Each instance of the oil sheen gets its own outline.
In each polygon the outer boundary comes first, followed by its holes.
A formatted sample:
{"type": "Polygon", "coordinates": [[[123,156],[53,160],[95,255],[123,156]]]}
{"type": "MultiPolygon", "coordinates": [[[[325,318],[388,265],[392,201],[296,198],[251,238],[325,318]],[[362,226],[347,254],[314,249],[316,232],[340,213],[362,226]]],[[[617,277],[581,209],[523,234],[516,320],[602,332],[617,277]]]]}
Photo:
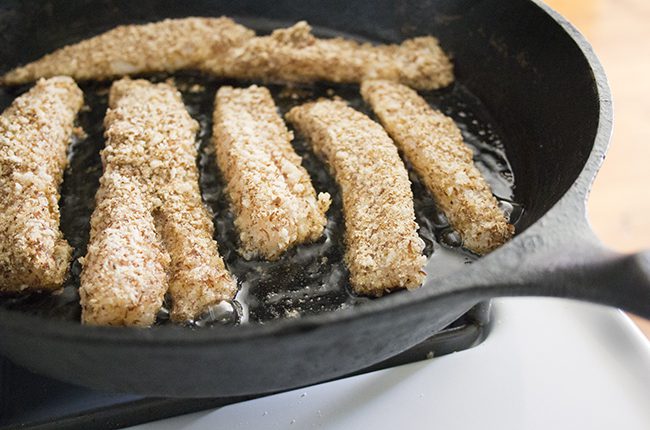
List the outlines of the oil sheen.
{"type": "MultiPolygon", "coordinates": [[[[200,123],[197,144],[202,196],[213,217],[219,249],[229,269],[238,280],[239,292],[233,302],[220,304],[187,325],[193,327],[213,327],[250,322],[261,323],[280,318],[298,318],[302,315],[333,311],[346,307],[360,306],[372,299],[355,295],[350,288],[344,260],[344,225],[340,193],[326,166],[312,153],[308,142],[297,134],[293,144],[310,175],[317,192],[328,191],[333,198],[324,235],[316,242],[298,246],[290,250],[277,261],[247,260],[238,254],[238,237],[221,177],[216,166],[211,140],[212,110],[216,90],[223,85],[245,86],[251,83],[210,79],[190,72],[171,76],[162,75],[145,76],[154,81],[173,80],[182,93],[189,112],[200,123]]],[[[80,267],[78,257],[85,255],[89,232],[89,221],[94,205],[94,198],[102,171],[100,152],[104,145],[102,121],[107,107],[107,96],[110,82],[82,84],[87,104],[77,120],[87,136],[75,139],[70,148],[69,161],[61,191],[61,227],[67,240],[75,249],[70,278],[61,292],[55,295],[33,294],[28,296],[0,298],[0,306],[53,318],[80,321],[80,311],[78,291],[80,267]]],[[[473,150],[476,164],[490,184],[502,207],[516,226],[524,209],[514,201],[514,175],[506,157],[501,136],[480,102],[460,84],[456,83],[449,88],[422,94],[433,107],[452,117],[460,128],[466,142],[473,150]]],[[[425,288],[435,288],[435,279],[449,275],[475,260],[476,256],[463,249],[459,234],[455,232],[407,163],[413,190],[415,211],[420,235],[425,243],[427,282],[425,288]]],[[[374,118],[373,114],[360,97],[358,86],[322,84],[289,87],[269,84],[281,115],[296,105],[321,97],[341,97],[352,106],[374,118]]],[[[0,101],[5,108],[24,88],[0,90],[0,101]]],[[[167,302],[159,313],[157,323],[162,325],[169,323],[167,302]]]]}

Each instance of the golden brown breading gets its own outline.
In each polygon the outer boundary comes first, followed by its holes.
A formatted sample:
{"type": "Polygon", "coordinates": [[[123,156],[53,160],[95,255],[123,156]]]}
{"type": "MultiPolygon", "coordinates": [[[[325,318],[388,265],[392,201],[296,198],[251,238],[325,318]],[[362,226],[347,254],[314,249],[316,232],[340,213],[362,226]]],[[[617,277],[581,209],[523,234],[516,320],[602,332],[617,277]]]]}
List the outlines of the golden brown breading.
{"type": "Polygon", "coordinates": [[[236,282],[226,268],[223,260],[218,253],[216,242],[212,239],[214,232],[213,223],[204,206],[198,188],[198,180],[196,188],[188,182],[184,184],[178,183],[171,186],[161,194],[161,204],[155,213],[159,232],[172,258],[168,290],[172,299],[171,319],[176,322],[183,322],[194,319],[211,306],[225,300],[233,299],[237,291],[236,282]]]}
{"type": "Polygon", "coordinates": [[[435,89],[449,85],[453,80],[453,66],[434,37],[420,37],[406,40],[400,45],[381,45],[375,46],[341,38],[325,39],[316,38],[311,32],[311,27],[303,21],[289,28],[276,30],[269,36],[251,38],[212,58],[203,65],[202,69],[217,75],[241,79],[260,79],[266,81],[299,82],[326,81],[346,83],[359,83],[365,78],[378,78],[395,80],[420,89],[435,89]]]}
{"type": "Polygon", "coordinates": [[[101,180],[101,185],[96,197],[97,203],[92,216],[90,240],[83,264],[80,293],[83,323],[94,325],[124,325],[147,326],[153,324],[167,289],[167,272],[170,260],[156,233],[151,204],[137,174],[125,167],[112,166],[108,164],[101,180]]]}
{"type": "Polygon", "coordinates": [[[270,92],[264,87],[252,86],[246,89],[223,87],[217,93],[214,114],[213,137],[218,165],[226,180],[228,194],[236,216],[235,224],[239,231],[243,254],[247,259],[259,255],[271,260],[276,259],[285,251],[294,245],[318,239],[322,235],[326,220],[325,214],[330,204],[330,195],[324,192],[317,196],[308,173],[301,165],[301,159],[295,152],[290,143],[293,137],[278,113],[270,92]]]}
{"type": "Polygon", "coordinates": [[[66,46],[33,62],[10,71],[1,78],[2,83],[13,85],[32,81],[40,77],[47,77],[57,75],[68,75],[78,80],[105,79],[138,73],[169,72],[196,67],[200,63],[219,54],[230,47],[254,36],[254,32],[225,17],[217,18],[206,18],[193,17],[180,19],[167,19],[163,21],[141,25],[125,25],[72,45],[66,46]]]}
{"type": "MultiPolygon", "coordinates": [[[[212,305],[233,297],[236,292],[236,284],[226,269],[213,238],[213,225],[200,196],[196,163],[195,135],[198,125],[186,111],[179,92],[167,84],[153,84],[144,80],[131,80],[127,78],[114,83],[109,94],[109,110],[105,118],[107,145],[102,154],[106,175],[115,170],[138,181],[143,188],[143,198],[149,212],[146,223],[151,224],[170,259],[168,274],[162,294],[155,297],[161,301],[167,286],[172,298],[172,320],[183,321],[196,317],[212,305]]],[[[87,289],[87,295],[99,287],[85,282],[82,273],[82,289],[87,289]]],[[[123,285],[115,284],[113,288],[120,296],[120,290],[123,285]]],[[[110,265],[103,264],[99,269],[110,271],[110,265]]],[[[92,269],[87,263],[84,272],[92,269]]],[[[121,314],[116,307],[116,319],[121,314]]],[[[131,204],[127,198],[125,204],[131,204]]],[[[88,275],[87,279],[95,279],[88,275]]]]}
{"type": "Polygon", "coordinates": [[[382,127],[363,114],[351,108],[341,101],[321,100],[293,108],[287,115],[287,119],[302,133],[310,139],[316,153],[327,161],[341,190],[345,220],[346,260],[350,273],[350,282],[356,292],[379,296],[390,290],[398,288],[417,288],[424,278],[423,266],[426,260],[422,254],[425,245],[417,233],[418,226],[415,221],[412,192],[406,169],[393,143],[382,127]]]}
{"type": "Polygon", "coordinates": [[[25,94],[17,98],[0,117],[0,292],[15,292],[39,290],[55,290],[61,287],[66,277],[71,256],[71,248],[63,237],[59,227],[60,217],[58,203],[60,186],[67,161],[66,152],[71,139],[74,120],[83,103],[83,94],[71,78],[56,77],[46,80],[41,80],[25,94]]]}
{"type": "Polygon", "coordinates": [[[448,218],[452,226],[460,233],[466,248],[480,254],[488,252],[503,244],[514,234],[514,227],[507,222],[506,218],[488,184],[474,165],[472,150],[464,144],[461,133],[452,119],[435,110],[412,89],[394,82],[378,80],[364,81],[360,89],[364,98],[369,103],[384,126],[402,151],[448,218]]]}

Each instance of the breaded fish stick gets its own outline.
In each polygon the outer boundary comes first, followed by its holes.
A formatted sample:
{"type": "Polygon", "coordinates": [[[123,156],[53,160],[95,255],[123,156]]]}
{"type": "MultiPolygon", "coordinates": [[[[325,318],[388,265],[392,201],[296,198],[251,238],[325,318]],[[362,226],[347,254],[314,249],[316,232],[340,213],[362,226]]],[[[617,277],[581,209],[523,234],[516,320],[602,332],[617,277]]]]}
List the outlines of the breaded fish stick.
{"type": "Polygon", "coordinates": [[[97,203],[91,219],[90,240],[86,255],[83,259],[80,294],[82,309],[82,323],[94,325],[121,325],[148,326],[154,323],[156,315],[162,304],[167,287],[167,272],[169,265],[169,256],[164,249],[156,232],[151,205],[137,173],[128,168],[107,164],[96,199],[97,203]]]}
{"type": "Polygon", "coordinates": [[[195,185],[178,183],[170,186],[179,188],[165,191],[161,198],[161,205],[155,213],[157,218],[159,231],[172,258],[168,290],[172,299],[171,319],[176,322],[184,322],[194,319],[213,305],[225,300],[233,299],[237,291],[236,282],[226,268],[223,260],[218,253],[216,242],[212,239],[214,232],[212,220],[203,204],[198,188],[198,176],[195,185]]]}
{"type": "Polygon", "coordinates": [[[317,196],[308,173],[301,165],[301,159],[295,152],[290,143],[293,137],[278,113],[270,92],[264,87],[252,86],[246,89],[223,87],[217,93],[214,113],[213,138],[217,162],[227,184],[227,191],[236,216],[235,224],[239,231],[244,257],[250,258],[258,255],[271,260],[276,259],[291,246],[318,239],[322,235],[326,220],[325,214],[330,204],[330,195],[324,192],[317,196]]]}
{"type": "Polygon", "coordinates": [[[286,116],[297,129],[311,140],[315,152],[325,159],[341,189],[345,222],[346,253],[345,257],[350,273],[350,283],[357,293],[379,296],[392,289],[419,287],[424,277],[423,266],[426,260],[422,253],[425,245],[417,234],[411,186],[406,169],[394,145],[382,127],[363,114],[349,107],[342,101],[321,100],[295,107],[286,116]]]}
{"type": "Polygon", "coordinates": [[[129,128],[125,134],[134,141],[144,141],[144,158],[139,157],[140,173],[146,182],[154,205],[154,211],[158,232],[171,258],[169,277],[169,291],[172,301],[171,317],[176,323],[197,317],[209,307],[226,299],[232,299],[237,291],[236,284],[218,253],[217,244],[213,239],[214,229],[211,218],[201,199],[198,170],[196,164],[197,149],[195,144],[198,123],[191,118],[184,105],[180,93],[168,84],[153,84],[145,80],[131,80],[127,78],[114,83],[109,96],[112,109],[106,120],[113,117],[129,128]]]}
{"type": "Polygon", "coordinates": [[[26,83],[41,77],[48,77],[56,75],[68,75],[78,80],[103,79],[138,73],[169,72],[191,68],[254,36],[254,32],[225,17],[217,18],[204,18],[193,17],[180,19],[167,19],[163,21],[141,25],[128,25],[120,26],[99,35],[59,49],[33,62],[10,71],[1,78],[2,83],[12,85],[26,83]]]}
{"type": "Polygon", "coordinates": [[[364,82],[361,87],[363,98],[369,103],[384,126],[404,154],[448,218],[451,224],[460,234],[466,248],[479,254],[484,254],[503,244],[514,234],[514,227],[509,224],[488,184],[474,164],[472,150],[464,144],[461,133],[452,119],[435,110],[413,90],[403,85],[387,81],[375,80],[364,82]]]}
{"type": "Polygon", "coordinates": [[[188,113],[177,90],[166,84],[155,85],[143,80],[123,79],[112,86],[111,99],[123,106],[140,121],[136,134],[147,141],[147,154],[151,171],[143,170],[143,175],[147,178],[156,208],[154,214],[160,234],[171,258],[169,290],[172,300],[171,319],[177,322],[191,320],[198,316],[210,306],[234,297],[237,291],[236,284],[218,253],[217,244],[213,239],[214,229],[211,217],[203,203],[199,187],[199,175],[196,163],[197,151],[195,143],[198,125],[188,113]]]}
{"type": "MultiPolygon", "coordinates": [[[[154,230],[170,260],[162,295],[168,290],[172,299],[172,320],[183,321],[196,317],[211,305],[233,297],[236,292],[236,284],[226,269],[213,238],[213,226],[208,213],[202,202],[198,185],[198,173],[195,161],[196,153],[195,136],[198,126],[186,111],[179,92],[167,84],[153,84],[144,80],[131,80],[127,78],[114,83],[109,96],[109,110],[105,118],[107,145],[102,155],[106,174],[114,169],[139,181],[143,187],[143,198],[148,207],[154,230]]],[[[82,275],[82,289],[86,290],[86,299],[96,287],[83,280],[93,278],[93,274],[82,275]]],[[[124,288],[122,284],[115,284],[111,287],[118,292],[124,288]]],[[[91,265],[85,264],[84,273],[92,270],[91,265]]],[[[111,270],[111,265],[103,265],[100,270],[111,270]]],[[[136,268],[140,261],[127,262],[136,268]]],[[[141,216],[131,222],[138,223],[141,216]]]]}
{"type": "Polygon", "coordinates": [[[259,79],[267,81],[298,82],[326,81],[344,83],[359,83],[365,78],[377,78],[394,80],[419,89],[437,89],[448,85],[454,80],[452,63],[440,47],[437,40],[432,37],[420,37],[406,40],[400,45],[383,45],[375,46],[341,38],[325,39],[316,38],[311,32],[311,28],[304,20],[289,28],[276,30],[269,36],[251,38],[244,42],[207,61],[202,67],[206,71],[221,76],[242,79],[259,79]]]}
{"type": "Polygon", "coordinates": [[[60,186],[67,161],[66,152],[71,139],[74,120],[83,103],[83,94],[71,78],[57,77],[46,80],[41,80],[29,91],[16,99],[0,117],[0,292],[13,292],[60,289],[66,278],[71,257],[71,250],[59,228],[60,217],[58,203],[60,186]]]}

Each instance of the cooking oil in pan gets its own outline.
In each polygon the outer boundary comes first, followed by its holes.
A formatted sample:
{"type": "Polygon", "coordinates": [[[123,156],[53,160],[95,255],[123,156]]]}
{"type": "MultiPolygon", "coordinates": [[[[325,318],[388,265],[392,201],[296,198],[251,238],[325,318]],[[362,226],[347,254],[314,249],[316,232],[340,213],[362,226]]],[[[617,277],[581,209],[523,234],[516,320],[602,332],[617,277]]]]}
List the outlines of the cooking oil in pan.
{"type": "MultiPolygon", "coordinates": [[[[201,173],[201,187],[204,200],[213,213],[219,250],[229,269],[237,278],[240,289],[234,301],[219,304],[188,325],[195,327],[230,325],[247,322],[262,323],[279,318],[292,318],[359,305],[372,299],[355,295],[350,288],[344,260],[344,228],[340,192],[325,166],[311,151],[309,144],[298,133],[293,143],[311,177],[317,192],[326,191],[333,197],[323,238],[313,243],[301,245],[290,250],[277,261],[245,260],[238,253],[238,237],[221,178],[217,169],[211,143],[212,111],[215,92],[220,85],[246,85],[240,82],[207,79],[196,73],[175,74],[174,81],[182,92],[189,111],[200,124],[198,165],[201,173]]],[[[87,107],[80,113],[79,122],[88,136],[73,143],[61,193],[61,225],[66,238],[75,249],[70,278],[61,293],[53,295],[35,294],[23,297],[0,299],[0,305],[53,318],[79,320],[80,310],[78,293],[80,266],[77,258],[85,254],[89,231],[89,221],[94,205],[94,197],[102,171],[99,153],[103,146],[103,119],[106,109],[109,83],[83,84],[87,107]]],[[[499,136],[484,108],[462,85],[457,83],[450,88],[423,94],[430,104],[453,118],[460,127],[466,142],[474,151],[476,164],[487,179],[505,211],[516,226],[523,209],[513,201],[514,178],[499,136]]],[[[428,280],[447,275],[472,262],[477,257],[463,249],[460,236],[449,224],[415,174],[410,169],[416,216],[428,261],[426,267],[428,280]]],[[[358,86],[317,84],[290,88],[276,85],[269,86],[282,114],[294,106],[315,98],[337,96],[346,100],[355,108],[375,118],[359,96],[358,86]]],[[[157,325],[169,324],[168,301],[158,314],[157,325]]],[[[6,106],[18,92],[5,92],[0,98],[6,106]]],[[[162,74],[147,77],[158,82],[170,78],[162,74]]]]}

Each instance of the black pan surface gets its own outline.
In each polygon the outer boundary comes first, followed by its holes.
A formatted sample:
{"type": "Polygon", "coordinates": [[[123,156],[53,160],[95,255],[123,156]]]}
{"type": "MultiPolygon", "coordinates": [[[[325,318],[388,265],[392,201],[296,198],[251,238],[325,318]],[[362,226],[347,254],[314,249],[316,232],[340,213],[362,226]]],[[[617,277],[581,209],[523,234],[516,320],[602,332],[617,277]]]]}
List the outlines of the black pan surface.
{"type": "MultiPolygon", "coordinates": [[[[229,396],[275,391],[329,379],[374,364],[415,344],[447,325],[477,302],[498,295],[549,295],[594,300],[650,315],[650,264],[646,255],[620,256],[603,249],[594,239],[585,220],[585,197],[607,147],[611,126],[611,103],[605,75],[586,42],[563,20],[535,2],[522,0],[354,1],[194,1],[10,2],[0,7],[0,23],[3,27],[0,55],[5,69],[35,58],[62,45],[124,23],[152,21],[165,17],[230,15],[261,31],[305,18],[327,34],[345,33],[376,42],[396,42],[415,35],[435,34],[455,59],[458,82],[451,88],[426,95],[432,104],[451,114],[459,123],[500,198],[521,203],[525,211],[515,210],[519,236],[499,250],[471,264],[463,264],[474,257],[459,250],[432,203],[415,183],[418,217],[431,259],[430,277],[419,291],[396,293],[376,301],[350,295],[341,261],[341,224],[336,205],[330,212],[327,240],[296,250],[278,263],[245,262],[236,256],[230,219],[210,154],[203,151],[200,160],[204,196],[215,212],[221,250],[232,270],[243,280],[238,302],[246,305],[196,322],[209,328],[166,326],[164,312],[159,319],[162,326],[149,329],[85,327],[78,324],[74,279],[63,295],[6,301],[0,311],[0,348],[9,358],[36,371],[67,381],[107,390],[180,397],[229,396]],[[254,323],[228,326],[243,318],[254,323]]],[[[64,233],[82,255],[92,199],[100,172],[97,155],[102,143],[98,126],[105,105],[104,84],[89,84],[84,88],[93,108],[80,119],[89,123],[89,145],[75,144],[62,195],[64,233]]],[[[364,110],[353,87],[321,85],[299,89],[297,97],[284,100],[280,86],[273,91],[282,108],[331,89],[364,110]]],[[[209,130],[209,105],[218,81],[203,82],[206,92],[186,95],[186,102],[205,130],[209,130]]],[[[318,187],[337,194],[330,177],[300,139],[295,143],[318,187]]],[[[191,73],[178,78],[182,86],[199,78],[191,73]]],[[[15,96],[14,89],[4,93],[3,104],[15,96]]],[[[201,134],[204,151],[209,132],[201,134]]]]}

